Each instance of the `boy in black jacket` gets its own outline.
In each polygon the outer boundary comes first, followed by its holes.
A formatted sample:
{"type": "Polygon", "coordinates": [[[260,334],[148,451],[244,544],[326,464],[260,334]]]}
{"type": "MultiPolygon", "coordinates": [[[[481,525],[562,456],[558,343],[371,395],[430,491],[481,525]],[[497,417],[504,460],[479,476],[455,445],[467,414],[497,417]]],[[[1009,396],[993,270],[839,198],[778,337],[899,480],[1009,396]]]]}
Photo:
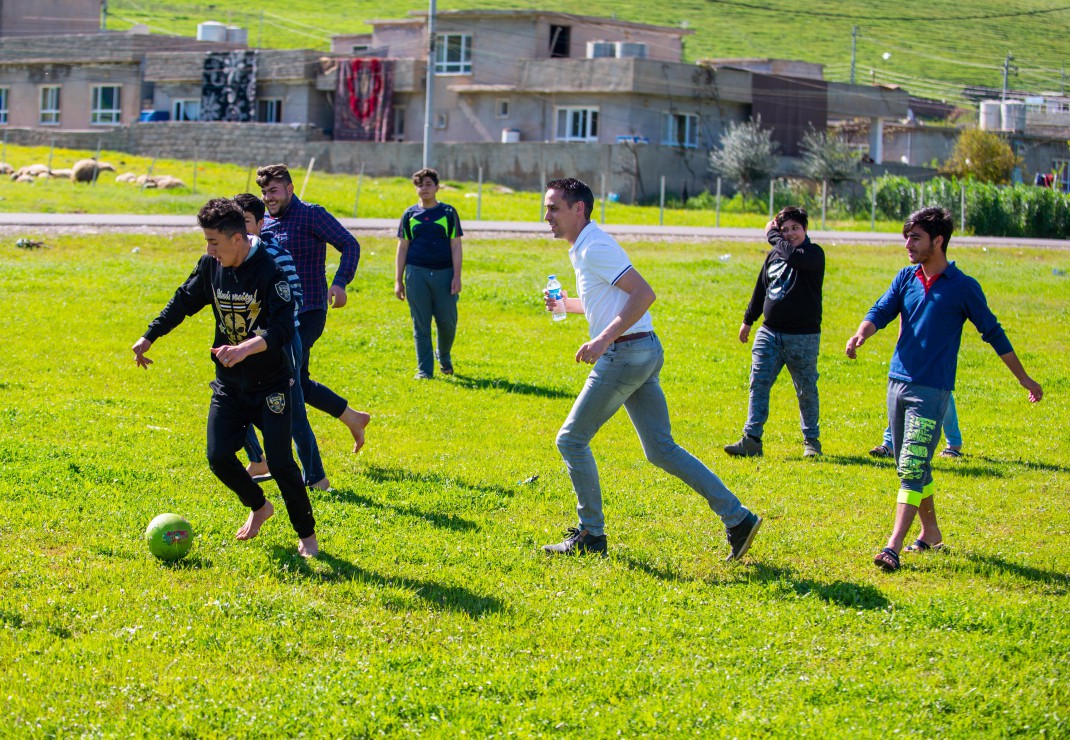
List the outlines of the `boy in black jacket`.
{"type": "Polygon", "coordinates": [[[211,303],[216,317],[215,341],[211,351],[216,368],[207,426],[207,455],[211,470],[250,510],[250,516],[235,536],[241,540],[252,539],[275,511],[258,484],[251,480],[236,455],[244,442],[249,423],[261,428],[270,471],[280,487],[292,525],[299,538],[298,553],[307,558],[319,554],[310,502],[291,450],[291,386],[293,370],[285,352],[294,331],[293,297],[285,274],[262,248],[247,239],[244,212],[233,200],[214,199],[205,204],[197,215],[206,240],[206,251],[191,274],[132,349],[138,366],[146,369],[153,361],[145,356],[153,342],[211,303]]]}
{"type": "Polygon", "coordinates": [[[811,242],[807,235],[808,215],[802,208],[786,207],[766,227],[767,240],[772,247],[765,259],[739,332],[739,341],[746,343],[752,324],[764,314],[764,323],[757,332],[753,344],[748,417],[741,440],[724,448],[728,454],[736,456],[762,456],[763,450],[761,438],[768,415],[770,389],[785,364],[791,375],[799,403],[805,456],[822,455],[819,437],[819,410],[817,358],[819,350],[825,256],[820,246],[811,242]]]}

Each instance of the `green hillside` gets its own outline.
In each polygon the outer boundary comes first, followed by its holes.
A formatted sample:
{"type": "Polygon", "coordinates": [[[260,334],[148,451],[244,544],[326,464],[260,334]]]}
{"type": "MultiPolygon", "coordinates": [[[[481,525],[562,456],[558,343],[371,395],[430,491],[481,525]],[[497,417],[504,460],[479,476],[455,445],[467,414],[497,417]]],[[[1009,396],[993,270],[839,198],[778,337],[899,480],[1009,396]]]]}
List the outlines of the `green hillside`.
{"type": "MultiPolygon", "coordinates": [[[[794,58],[825,64],[827,79],[847,82],[850,72],[852,26],[858,25],[856,81],[900,84],[916,94],[945,99],[958,98],[962,85],[1000,86],[1005,54],[1012,53],[1018,70],[1010,79],[1011,88],[1032,92],[1059,91],[1065,87],[1065,65],[1070,53],[1070,3],[1066,0],[935,0],[880,4],[862,0],[842,0],[832,3],[815,0],[673,0],[592,0],[578,12],[639,22],[686,26],[696,31],[685,46],[688,60],[710,57],[761,57],[794,58]]],[[[194,35],[199,21],[212,20],[247,27],[251,46],[328,49],[331,34],[369,32],[364,20],[405,15],[410,9],[426,11],[428,4],[401,0],[385,11],[380,3],[364,0],[293,0],[262,11],[237,0],[149,2],[142,0],[110,0],[108,28],[122,29],[145,22],[153,32],[194,35]]],[[[440,11],[468,8],[507,9],[533,8],[577,12],[576,5],[554,0],[536,5],[508,0],[446,0],[437,4],[440,11]]]]}

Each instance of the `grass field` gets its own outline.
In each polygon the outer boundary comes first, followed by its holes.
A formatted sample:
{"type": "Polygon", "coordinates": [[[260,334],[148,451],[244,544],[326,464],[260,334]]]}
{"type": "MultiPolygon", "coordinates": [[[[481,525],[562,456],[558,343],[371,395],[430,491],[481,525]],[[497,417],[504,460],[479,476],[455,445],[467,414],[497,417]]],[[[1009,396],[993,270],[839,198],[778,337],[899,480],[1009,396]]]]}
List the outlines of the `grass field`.
{"type": "Polygon", "coordinates": [[[555,325],[541,309],[539,294],[547,273],[571,275],[561,241],[468,241],[455,376],[417,383],[407,308],[392,297],[393,243],[367,238],[348,306],[331,314],[312,372],[373,415],[366,449],[354,459],[341,424],[311,412],[334,491],[313,496],[323,557],[305,563],[282,512],[249,544],[232,539],[244,511],[208,471],[204,456],[211,319],[206,311],[154,344],[150,371],[136,370],[129,349],[192,266],[203,247],[193,232],[164,237],[105,234],[45,237],[44,249],[18,249],[14,233],[0,238],[0,303],[7,338],[0,368],[0,712],[3,737],[253,737],[482,736],[1061,737],[1070,733],[1070,611],[1068,379],[1068,251],[951,249],[960,266],[981,281],[1028,371],[1045,386],[1045,400],[1033,407],[991,349],[967,326],[956,391],[967,456],[935,463],[947,555],[906,557],[902,572],[884,575],[869,562],[889,530],[897,481],[891,465],[865,456],[885,425],[885,375],[895,332],[878,333],[854,363],[842,357],[843,343],[904,260],[899,248],[829,248],[821,385],[824,458],[803,460],[795,400],[786,377],[775,387],[764,460],[728,460],[719,447],[737,438],[745,413],[749,351],[734,338],[763,252],[760,244],[628,243],[629,254],[660,295],[653,316],[668,353],[662,378],[679,441],[707,461],[766,523],[743,564],[725,564],[724,532],[698,495],[646,463],[624,413],[613,419],[594,441],[605,488],[610,558],[549,560],[536,550],[574,521],[574,496],[552,440],[586,374],[570,358],[586,335],[581,317],[555,325]],[[140,536],[150,518],[166,510],[186,515],[199,533],[189,558],[169,568],[151,559],[140,536]]]}
{"type": "MultiPolygon", "coordinates": [[[[540,3],[538,9],[673,26],[685,24],[696,33],[686,41],[685,56],[689,62],[702,58],[767,57],[798,59],[824,64],[828,80],[849,80],[853,25],[859,27],[856,49],[856,81],[903,85],[915,94],[939,98],[957,97],[962,84],[1000,87],[1005,54],[1012,53],[1017,71],[1010,79],[1011,88],[1040,92],[1058,90],[1065,86],[1061,63],[1070,52],[1070,9],[1058,0],[1017,0],[1008,4],[985,0],[934,0],[885,6],[859,0],[752,3],[740,0],[660,2],[593,0],[580,9],[565,2],[540,3]]],[[[370,32],[367,20],[403,17],[410,11],[427,12],[427,3],[404,0],[385,9],[371,0],[295,0],[263,10],[235,0],[147,2],[140,0],[111,0],[109,28],[124,29],[135,23],[147,23],[153,31],[194,36],[198,22],[213,20],[247,27],[251,46],[328,49],[332,34],[370,32]]],[[[439,11],[467,9],[531,9],[533,4],[508,0],[453,0],[436,4],[439,11]]],[[[497,49],[502,64],[515,60],[514,49],[497,49]]]]}
{"type": "MultiPolygon", "coordinates": [[[[46,179],[22,184],[0,176],[0,212],[194,214],[209,197],[228,197],[250,190],[258,195],[254,169],[236,165],[207,162],[196,163],[179,160],[155,160],[120,152],[102,151],[100,160],[115,165],[117,172],[103,171],[95,185],[73,183],[68,179],[46,179]],[[165,190],[143,189],[133,184],[114,182],[118,172],[148,173],[151,166],[154,175],[172,175],[182,180],[187,187],[165,190]]],[[[397,218],[417,199],[409,178],[375,178],[313,172],[305,186],[305,172],[293,170],[295,191],[308,201],[321,204],[338,217],[397,218]]],[[[515,191],[485,182],[480,195],[479,183],[444,181],[439,197],[457,208],[463,222],[476,220],[536,222],[542,218],[542,192],[515,191]]],[[[8,145],[5,152],[6,161],[16,168],[36,163],[51,164],[51,169],[67,169],[80,159],[95,156],[97,152],[8,145]]],[[[657,225],[661,214],[658,207],[605,203],[606,223],[657,225]]],[[[663,217],[664,225],[710,227],[717,225],[715,211],[666,207],[663,217]]],[[[725,227],[750,227],[761,229],[768,220],[768,213],[742,213],[737,198],[730,213],[726,198],[719,225],[725,227]]],[[[870,221],[828,218],[829,229],[870,230],[870,221]]],[[[874,230],[899,233],[901,224],[877,220],[874,230]]],[[[601,218],[602,202],[596,202],[596,218],[601,218]]],[[[815,225],[820,222],[820,213],[812,214],[815,225]]]]}

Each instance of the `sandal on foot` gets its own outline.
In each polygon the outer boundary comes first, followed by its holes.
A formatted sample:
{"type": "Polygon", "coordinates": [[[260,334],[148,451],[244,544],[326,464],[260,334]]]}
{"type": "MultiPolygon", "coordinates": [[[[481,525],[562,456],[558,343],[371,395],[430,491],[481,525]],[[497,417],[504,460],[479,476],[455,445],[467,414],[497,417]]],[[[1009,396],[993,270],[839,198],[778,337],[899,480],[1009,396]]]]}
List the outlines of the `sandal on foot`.
{"type": "Polygon", "coordinates": [[[950,447],[947,447],[939,453],[939,456],[943,458],[959,458],[963,456],[963,453],[950,447]]]}
{"type": "Polygon", "coordinates": [[[925,542],[919,538],[912,544],[905,548],[905,552],[923,552],[928,551],[937,552],[943,549],[944,545],[942,542],[931,545],[925,542]]]}
{"type": "Polygon", "coordinates": [[[900,562],[899,557],[895,550],[887,547],[874,556],[874,564],[878,567],[887,572],[894,572],[900,568],[900,562]]]}
{"type": "Polygon", "coordinates": [[[876,458],[890,458],[893,454],[889,448],[883,444],[873,447],[869,452],[869,455],[876,458]]]}

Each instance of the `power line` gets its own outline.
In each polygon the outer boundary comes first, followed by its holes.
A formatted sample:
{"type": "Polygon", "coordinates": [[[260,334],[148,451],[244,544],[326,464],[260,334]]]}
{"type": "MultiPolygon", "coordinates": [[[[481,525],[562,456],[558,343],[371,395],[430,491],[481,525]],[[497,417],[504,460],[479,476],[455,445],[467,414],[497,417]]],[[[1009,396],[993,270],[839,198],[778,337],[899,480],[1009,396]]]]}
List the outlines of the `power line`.
{"type": "MultiPolygon", "coordinates": [[[[983,15],[948,16],[942,17],[902,16],[870,16],[851,13],[840,13],[810,10],[806,11],[807,16],[861,20],[925,23],[938,22],[940,23],[1011,18],[1035,16],[1060,12],[1070,11],[1070,5],[1053,8],[983,15]]],[[[788,8],[757,5],[729,0],[707,0],[709,3],[755,11],[779,14],[795,11],[788,8]]]]}

